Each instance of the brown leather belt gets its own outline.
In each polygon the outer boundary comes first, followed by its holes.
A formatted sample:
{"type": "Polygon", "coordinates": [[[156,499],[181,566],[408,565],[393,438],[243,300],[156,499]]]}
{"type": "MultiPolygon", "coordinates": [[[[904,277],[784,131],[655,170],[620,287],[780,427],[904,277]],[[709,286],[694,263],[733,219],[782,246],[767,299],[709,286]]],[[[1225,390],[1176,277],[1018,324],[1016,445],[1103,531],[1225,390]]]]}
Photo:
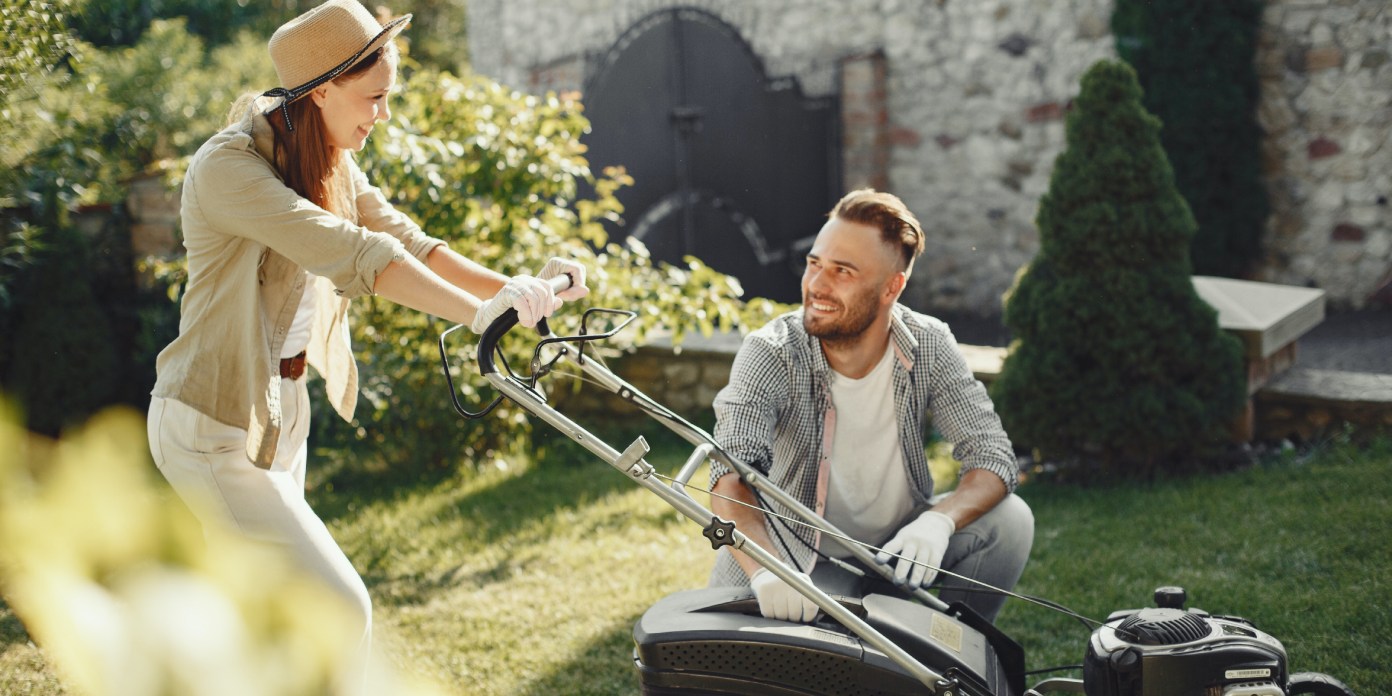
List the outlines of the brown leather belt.
{"type": "Polygon", "coordinates": [[[284,358],[279,361],[279,373],[281,377],[296,380],[305,374],[306,361],[305,363],[306,351],[302,351],[297,355],[290,358],[284,358]]]}

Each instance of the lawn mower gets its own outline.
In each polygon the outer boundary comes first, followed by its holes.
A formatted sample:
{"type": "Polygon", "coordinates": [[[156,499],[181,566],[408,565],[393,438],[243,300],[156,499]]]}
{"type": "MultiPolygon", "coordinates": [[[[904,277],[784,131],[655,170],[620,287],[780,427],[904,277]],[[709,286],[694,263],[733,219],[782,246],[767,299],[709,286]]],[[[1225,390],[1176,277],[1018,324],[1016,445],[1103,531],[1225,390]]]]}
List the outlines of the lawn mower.
{"type": "Polygon", "coordinates": [[[922,587],[907,595],[848,592],[865,568],[891,579],[893,566],[874,563],[875,548],[859,544],[774,485],[753,468],[724,452],[712,437],[612,373],[586,344],[612,337],[637,316],[631,311],[593,308],[583,314],[578,335],[555,336],[543,319],[527,375],[515,373],[497,343],[518,321],[511,309],[485,329],[477,345],[477,370],[500,393],[478,413],[463,408],[453,380],[447,339],[462,327],[452,327],[439,336],[440,353],[455,410],[470,420],[484,417],[505,397],[549,424],[699,525],[714,550],[727,546],[741,550],[814,602],[822,612],[809,624],[763,618],[751,589],[719,587],[680,591],[663,598],[646,611],[634,626],[634,661],[643,695],[690,696],[700,694],[780,696],[827,695],[1043,696],[1062,692],[1101,696],[1354,696],[1338,679],[1319,673],[1290,673],[1283,644],[1245,619],[1185,608],[1185,591],[1172,586],[1156,589],[1153,607],[1115,611],[1102,622],[1091,621],[1049,601],[985,587],[1081,619],[1091,628],[1080,678],[1047,677],[1027,687],[1024,649],[962,603],[947,604],[922,587]],[[779,518],[780,523],[808,524],[849,544],[854,560],[806,581],[781,559],[753,543],[731,522],[721,519],[687,493],[691,477],[708,460],[722,461],[738,473],[762,501],[774,500],[801,519],[779,518]],[[619,451],[550,406],[537,385],[562,359],[574,364],[589,382],[600,385],[667,427],[695,448],[675,477],[664,476],[645,460],[650,448],[642,436],[619,451]],[[613,327],[591,334],[591,322],[613,327]]]}

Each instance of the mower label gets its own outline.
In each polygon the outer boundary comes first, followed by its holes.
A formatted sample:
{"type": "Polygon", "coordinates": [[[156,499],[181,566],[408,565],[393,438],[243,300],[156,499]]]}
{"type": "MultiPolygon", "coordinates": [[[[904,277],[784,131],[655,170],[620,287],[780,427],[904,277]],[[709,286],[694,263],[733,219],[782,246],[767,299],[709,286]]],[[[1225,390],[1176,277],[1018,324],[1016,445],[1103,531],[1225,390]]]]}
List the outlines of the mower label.
{"type": "Polygon", "coordinates": [[[944,616],[934,613],[928,637],[956,653],[961,653],[963,634],[962,627],[944,616]]]}
{"type": "Polygon", "coordinates": [[[1262,668],[1260,669],[1251,669],[1229,670],[1225,671],[1225,678],[1230,680],[1237,679],[1270,678],[1272,671],[1268,668],[1262,668]]]}

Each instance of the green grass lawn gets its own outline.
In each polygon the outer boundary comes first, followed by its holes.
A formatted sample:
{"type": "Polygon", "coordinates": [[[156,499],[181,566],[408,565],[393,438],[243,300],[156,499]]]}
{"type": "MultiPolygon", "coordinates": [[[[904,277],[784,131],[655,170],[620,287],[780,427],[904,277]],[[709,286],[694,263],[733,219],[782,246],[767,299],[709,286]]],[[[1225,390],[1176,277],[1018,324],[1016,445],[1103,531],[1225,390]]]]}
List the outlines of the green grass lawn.
{"type": "MultiPolygon", "coordinates": [[[[317,506],[366,579],[376,602],[377,641],[399,670],[435,681],[448,693],[488,695],[637,694],[638,687],[631,661],[631,626],[645,608],[669,592],[704,584],[713,555],[698,527],[597,459],[564,442],[547,461],[392,486],[339,485],[314,491],[317,506]]],[[[1103,618],[1112,610],[1150,606],[1153,588],[1171,583],[1187,587],[1191,606],[1247,618],[1285,643],[1292,670],[1335,674],[1364,696],[1392,693],[1392,550],[1387,537],[1392,528],[1392,444],[1385,439],[1370,446],[1326,445],[1310,453],[1277,458],[1249,470],[1217,476],[1102,488],[1074,488],[1033,480],[1019,488],[1036,513],[1035,553],[1017,590],[1057,601],[1089,617],[1103,618]]],[[[998,624],[1026,647],[1030,669],[1081,663],[1089,631],[1073,619],[1012,599],[998,624]]],[[[0,604],[0,694],[64,693],[8,608],[0,604]]],[[[680,443],[644,429],[657,446],[649,461],[673,474],[690,451],[680,443]]],[[[622,450],[637,431],[609,442],[622,450]]]]}

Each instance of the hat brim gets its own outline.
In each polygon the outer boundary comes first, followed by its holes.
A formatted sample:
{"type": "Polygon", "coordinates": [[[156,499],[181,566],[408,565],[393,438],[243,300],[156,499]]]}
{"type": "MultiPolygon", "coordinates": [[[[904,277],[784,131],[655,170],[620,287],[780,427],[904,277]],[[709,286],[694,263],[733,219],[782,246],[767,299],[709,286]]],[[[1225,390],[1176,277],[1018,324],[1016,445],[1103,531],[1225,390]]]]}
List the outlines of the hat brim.
{"type": "Polygon", "coordinates": [[[367,57],[393,40],[408,26],[413,16],[412,14],[406,14],[383,25],[382,31],[359,51],[343,63],[326,73],[293,89],[287,90],[290,95],[285,97],[285,104],[293,103],[313,92],[314,88],[333,80],[367,57]]]}
{"type": "Polygon", "coordinates": [[[289,105],[311,93],[319,86],[331,81],[344,73],[363,59],[395,38],[409,25],[412,15],[407,14],[384,25],[381,31],[359,51],[329,71],[293,89],[278,88],[267,91],[262,96],[278,97],[282,99],[279,105],[272,107],[272,111],[279,110],[283,119],[287,130],[294,131],[294,126],[290,118],[289,105]]]}

